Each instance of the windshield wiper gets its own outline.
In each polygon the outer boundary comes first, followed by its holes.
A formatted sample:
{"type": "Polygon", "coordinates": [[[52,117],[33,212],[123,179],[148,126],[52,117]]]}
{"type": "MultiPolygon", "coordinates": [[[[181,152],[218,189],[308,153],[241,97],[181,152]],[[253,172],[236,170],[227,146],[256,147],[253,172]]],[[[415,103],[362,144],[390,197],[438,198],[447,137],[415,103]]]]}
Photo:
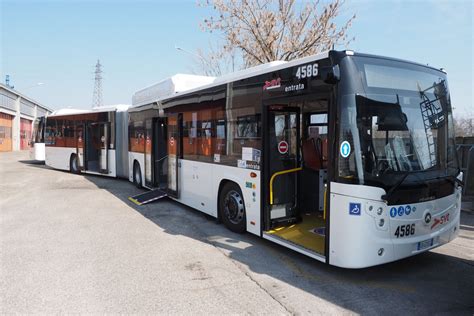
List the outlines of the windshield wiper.
{"type": "Polygon", "coordinates": [[[438,176],[432,179],[433,180],[439,180],[444,179],[442,180],[447,180],[453,184],[453,185],[457,183],[458,185],[463,187],[464,186],[464,182],[461,180],[456,177],[458,176],[452,175],[447,175],[445,176],[438,176]]]}
{"type": "Polygon", "coordinates": [[[396,189],[400,186],[411,172],[410,171],[406,171],[397,182],[395,185],[393,185],[387,193],[381,196],[382,199],[386,201],[388,201],[388,200],[396,189]]]}

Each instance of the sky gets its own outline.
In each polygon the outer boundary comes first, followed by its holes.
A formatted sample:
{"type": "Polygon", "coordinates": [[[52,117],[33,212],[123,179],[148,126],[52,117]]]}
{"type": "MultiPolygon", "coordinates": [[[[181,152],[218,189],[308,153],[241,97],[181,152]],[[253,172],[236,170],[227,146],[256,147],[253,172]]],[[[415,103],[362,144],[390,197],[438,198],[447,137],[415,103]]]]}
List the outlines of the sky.
{"type": "MultiPolygon", "coordinates": [[[[200,29],[199,23],[212,13],[212,9],[198,7],[195,0],[155,1],[110,0],[92,1],[58,0],[54,1],[10,0],[0,0],[0,79],[2,83],[9,73],[11,82],[17,90],[53,109],[68,107],[81,108],[90,108],[92,103],[95,64],[99,58],[103,66],[103,90],[104,104],[130,104],[133,92],[177,73],[192,73],[196,68],[196,58],[191,54],[198,49],[205,49],[216,40],[218,34],[207,34],[200,29]],[[175,46],[181,47],[190,53],[176,50],[175,46]]],[[[426,0],[346,0],[340,15],[335,22],[342,23],[355,13],[356,18],[348,34],[356,39],[347,46],[335,48],[400,58],[446,69],[456,116],[474,115],[474,56],[474,43],[473,4],[471,0],[430,1],[426,0]]]]}

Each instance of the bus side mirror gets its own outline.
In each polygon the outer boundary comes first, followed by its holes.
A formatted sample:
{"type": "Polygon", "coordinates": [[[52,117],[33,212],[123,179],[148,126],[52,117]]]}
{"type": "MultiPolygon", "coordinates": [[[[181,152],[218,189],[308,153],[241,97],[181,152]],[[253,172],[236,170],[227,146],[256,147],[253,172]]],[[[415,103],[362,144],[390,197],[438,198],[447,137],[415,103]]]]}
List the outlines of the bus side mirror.
{"type": "Polygon", "coordinates": [[[320,69],[321,77],[325,83],[330,84],[336,84],[340,79],[340,70],[338,65],[334,65],[334,66],[327,67],[323,67],[320,69]]]}

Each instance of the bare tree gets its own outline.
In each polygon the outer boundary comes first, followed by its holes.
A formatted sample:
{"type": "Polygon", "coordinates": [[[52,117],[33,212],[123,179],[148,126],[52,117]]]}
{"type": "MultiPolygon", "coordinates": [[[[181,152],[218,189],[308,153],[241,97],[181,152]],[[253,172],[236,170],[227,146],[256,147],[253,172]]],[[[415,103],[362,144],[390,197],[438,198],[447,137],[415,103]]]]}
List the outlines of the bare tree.
{"type": "Polygon", "coordinates": [[[214,76],[218,77],[230,72],[234,72],[240,68],[237,54],[235,49],[231,50],[223,50],[221,47],[210,44],[206,52],[202,49],[197,49],[196,53],[197,57],[198,72],[203,74],[207,76],[214,76]]]}
{"type": "Polygon", "coordinates": [[[458,137],[463,137],[474,136],[474,115],[466,113],[464,117],[456,117],[454,120],[455,135],[458,137]]]}
{"type": "Polygon", "coordinates": [[[298,6],[296,0],[207,0],[200,6],[211,7],[216,11],[216,15],[207,18],[201,25],[202,29],[211,33],[219,32],[223,37],[221,46],[205,54],[201,50],[201,56],[206,60],[220,61],[231,53],[235,56],[239,56],[241,60],[238,68],[244,68],[276,60],[292,60],[330,49],[335,45],[347,44],[354,39],[348,39],[347,32],[356,16],[353,16],[340,26],[336,26],[335,19],[339,14],[344,0],[332,0],[328,3],[323,4],[318,0],[298,6]]]}

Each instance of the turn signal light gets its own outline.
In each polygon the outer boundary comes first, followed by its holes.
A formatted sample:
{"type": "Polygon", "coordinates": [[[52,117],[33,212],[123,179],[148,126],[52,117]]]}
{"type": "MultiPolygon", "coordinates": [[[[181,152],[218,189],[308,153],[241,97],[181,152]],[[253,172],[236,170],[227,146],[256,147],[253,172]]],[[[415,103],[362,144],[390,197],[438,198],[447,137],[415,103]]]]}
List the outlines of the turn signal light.
{"type": "Polygon", "coordinates": [[[251,172],[250,175],[250,177],[255,178],[257,177],[257,174],[255,172],[251,172]]]}

